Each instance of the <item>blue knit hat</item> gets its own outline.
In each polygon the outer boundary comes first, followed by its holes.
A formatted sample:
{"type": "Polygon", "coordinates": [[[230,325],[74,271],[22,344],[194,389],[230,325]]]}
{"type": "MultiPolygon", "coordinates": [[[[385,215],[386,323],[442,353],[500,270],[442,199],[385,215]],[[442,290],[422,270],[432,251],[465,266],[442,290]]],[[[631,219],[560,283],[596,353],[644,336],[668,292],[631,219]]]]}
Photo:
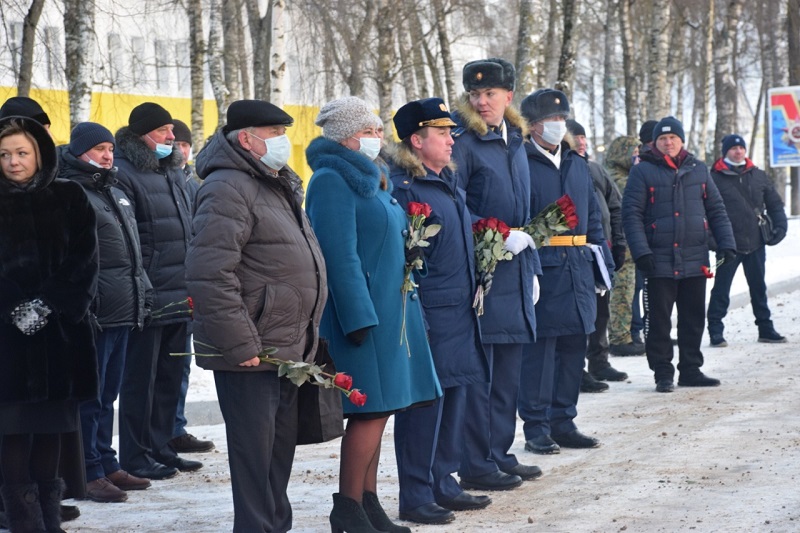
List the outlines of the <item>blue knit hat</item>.
{"type": "Polygon", "coordinates": [[[659,136],[667,134],[673,134],[678,136],[684,144],[685,142],[685,133],[681,122],[674,117],[669,116],[661,119],[656,125],[653,131],[652,137],[653,141],[657,140],[659,136]]]}
{"type": "Polygon", "coordinates": [[[83,122],[76,125],[74,129],[72,130],[68,147],[69,152],[77,158],[95,146],[104,142],[108,142],[115,146],[115,139],[111,132],[106,128],[99,124],[91,122],[83,122]]]}
{"type": "Polygon", "coordinates": [[[743,138],[743,137],[737,134],[731,134],[726,136],[722,140],[722,156],[724,157],[730,149],[736,146],[740,146],[746,150],[746,143],[743,138]]]}

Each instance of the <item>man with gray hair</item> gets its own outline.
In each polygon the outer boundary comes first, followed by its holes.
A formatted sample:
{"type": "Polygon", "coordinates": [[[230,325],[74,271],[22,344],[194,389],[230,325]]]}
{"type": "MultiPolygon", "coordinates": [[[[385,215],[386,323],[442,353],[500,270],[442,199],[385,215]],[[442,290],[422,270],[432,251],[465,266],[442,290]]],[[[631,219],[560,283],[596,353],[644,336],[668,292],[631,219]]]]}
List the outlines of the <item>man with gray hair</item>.
{"type": "Polygon", "coordinates": [[[317,347],[319,323],[327,296],[326,272],[320,247],[302,207],[303,191],[299,177],[286,165],[292,149],[285,130],[294,120],[278,107],[260,100],[243,100],[232,103],[227,112],[227,126],[216,133],[197,157],[197,170],[204,183],[197,193],[192,239],[186,258],[186,282],[194,303],[194,333],[196,345],[223,356],[199,358],[198,365],[214,372],[217,393],[226,428],[234,507],[234,532],[287,531],[293,526],[291,508],[287,493],[297,437],[298,419],[297,387],[285,377],[278,376],[277,367],[259,360],[265,348],[276,347],[281,360],[312,362],[317,347]]]}

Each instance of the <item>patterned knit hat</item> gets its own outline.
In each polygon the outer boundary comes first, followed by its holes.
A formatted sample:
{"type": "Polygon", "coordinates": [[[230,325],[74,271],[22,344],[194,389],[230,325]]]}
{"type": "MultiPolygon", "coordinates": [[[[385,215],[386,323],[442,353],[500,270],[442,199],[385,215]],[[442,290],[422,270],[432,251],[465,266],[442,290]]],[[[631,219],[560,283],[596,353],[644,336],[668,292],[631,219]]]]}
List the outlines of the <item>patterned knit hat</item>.
{"type": "Polygon", "coordinates": [[[357,97],[349,96],[326,103],[321,109],[315,121],[316,125],[322,127],[324,137],[335,142],[340,142],[367,128],[383,126],[379,117],[371,111],[365,101],[357,97]]]}

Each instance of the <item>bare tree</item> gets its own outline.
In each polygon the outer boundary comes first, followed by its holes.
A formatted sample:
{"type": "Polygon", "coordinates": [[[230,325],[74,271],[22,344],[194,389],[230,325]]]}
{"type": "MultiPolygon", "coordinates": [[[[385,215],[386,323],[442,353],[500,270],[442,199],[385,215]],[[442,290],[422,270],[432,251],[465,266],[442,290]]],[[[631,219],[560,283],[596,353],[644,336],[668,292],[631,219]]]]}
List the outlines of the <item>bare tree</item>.
{"type": "Polygon", "coordinates": [[[619,0],[618,5],[622,51],[625,107],[626,119],[626,135],[631,136],[635,136],[637,131],[637,123],[636,88],[634,70],[634,59],[633,36],[630,9],[631,4],[633,0],[619,0]]]}
{"type": "MultiPolygon", "coordinates": [[[[789,83],[793,86],[800,86],[800,0],[787,0],[787,9],[788,19],[787,23],[789,72],[789,83]]],[[[796,215],[800,213],[800,167],[795,166],[790,169],[791,200],[790,205],[791,214],[796,215]]]]}
{"type": "Polygon", "coordinates": [[[445,76],[445,82],[447,93],[446,98],[450,104],[455,103],[457,97],[452,55],[450,48],[450,40],[447,28],[447,16],[444,6],[444,0],[432,0],[433,2],[435,21],[445,76]]]}
{"type": "Polygon", "coordinates": [[[715,0],[707,0],[708,10],[706,24],[704,28],[705,40],[705,45],[701,70],[702,107],[700,108],[698,140],[695,149],[697,156],[701,159],[705,159],[705,155],[707,150],[707,142],[708,126],[711,103],[711,72],[713,61],[713,52],[715,9],[715,0]]]}
{"type": "Polygon", "coordinates": [[[377,18],[378,42],[378,60],[376,81],[378,89],[379,107],[379,113],[386,131],[391,131],[392,90],[395,76],[393,66],[396,62],[396,56],[393,19],[392,14],[395,10],[393,3],[388,0],[379,0],[377,18]]]}
{"type": "Polygon", "coordinates": [[[720,154],[720,144],[722,137],[736,131],[736,114],[737,86],[734,77],[733,52],[733,44],[737,39],[737,28],[741,14],[743,4],[743,0],[731,0],[728,5],[727,13],[720,13],[719,31],[715,34],[713,55],[714,59],[714,71],[716,102],[716,124],[714,140],[714,159],[718,158],[720,154]]]}
{"type": "Polygon", "coordinates": [[[647,94],[647,98],[649,105],[649,116],[660,118],[669,114],[668,97],[670,87],[667,81],[667,64],[669,45],[669,25],[671,0],[654,0],[649,37],[650,55],[648,64],[649,78],[649,84],[647,94]]]}
{"type": "MultiPolygon", "coordinates": [[[[425,36],[422,31],[420,20],[418,14],[414,0],[404,0],[403,4],[404,14],[404,20],[407,25],[408,47],[405,49],[410,52],[410,60],[412,61],[416,85],[414,97],[427,97],[431,96],[429,89],[423,53],[425,36]]],[[[409,55],[404,53],[400,56],[408,61],[409,55]]]]}
{"type": "Polygon", "coordinates": [[[223,69],[225,82],[231,102],[242,98],[241,70],[240,68],[242,35],[241,30],[241,0],[223,0],[222,5],[222,37],[224,49],[223,69]]]}
{"type": "Polygon", "coordinates": [[[580,0],[563,0],[563,30],[561,52],[559,59],[557,79],[554,85],[555,88],[565,93],[571,102],[573,99],[573,94],[575,75],[576,54],[577,40],[573,32],[577,14],[579,12],[580,0]]]}
{"type": "Polygon", "coordinates": [[[64,0],[65,51],[66,55],[65,73],[68,86],[70,113],[70,129],[80,122],[84,122],[90,119],[92,88],[92,73],[94,69],[93,58],[94,44],[95,0],[64,0]]]}
{"type": "Polygon", "coordinates": [[[226,84],[223,68],[222,27],[222,11],[221,0],[210,0],[209,17],[208,62],[209,79],[216,102],[218,114],[218,126],[223,126],[225,122],[226,111],[231,101],[231,95],[226,84]]]}
{"type": "Polygon", "coordinates": [[[32,78],[33,56],[34,48],[36,37],[36,30],[43,8],[44,0],[32,0],[30,7],[23,21],[22,44],[22,48],[20,60],[20,66],[17,81],[17,96],[29,96],[31,87],[32,78]]]}
{"type": "Polygon", "coordinates": [[[285,43],[286,39],[284,18],[285,8],[285,0],[271,0],[272,28],[272,40],[271,45],[272,49],[270,70],[271,92],[270,101],[275,105],[281,107],[284,105],[284,85],[287,66],[286,62],[285,43]]]}
{"type": "Polygon", "coordinates": [[[256,99],[266,100],[270,98],[271,87],[270,82],[270,55],[272,36],[272,20],[273,0],[268,1],[266,14],[261,16],[258,0],[245,0],[250,36],[254,52],[252,61],[253,69],[253,83],[254,89],[253,94],[256,99]]]}
{"type": "Polygon", "coordinates": [[[204,141],[204,67],[206,53],[204,36],[202,0],[186,0],[185,8],[189,23],[190,69],[191,97],[191,125],[193,145],[196,152],[202,148],[204,141]]]}
{"type": "Polygon", "coordinates": [[[614,94],[616,85],[613,81],[615,78],[613,74],[614,69],[613,60],[615,48],[615,41],[614,37],[615,33],[612,28],[616,17],[614,15],[618,12],[616,2],[625,0],[606,0],[606,17],[604,25],[604,48],[605,52],[604,56],[603,79],[603,107],[602,111],[603,121],[603,143],[607,148],[616,136],[616,114],[614,94]]]}
{"type": "Polygon", "coordinates": [[[540,63],[545,68],[540,68],[540,77],[538,87],[551,87],[558,74],[558,66],[560,63],[561,50],[559,46],[552,45],[557,42],[560,34],[561,22],[559,7],[559,0],[549,0],[549,4],[545,42],[549,45],[542,48],[542,57],[540,63]]]}
{"type": "Polygon", "coordinates": [[[514,100],[517,105],[527,95],[535,89],[538,76],[538,59],[539,55],[537,34],[534,30],[536,25],[535,0],[520,0],[519,9],[519,25],[517,37],[517,45],[515,59],[515,65],[517,76],[516,88],[514,96],[514,100]]]}

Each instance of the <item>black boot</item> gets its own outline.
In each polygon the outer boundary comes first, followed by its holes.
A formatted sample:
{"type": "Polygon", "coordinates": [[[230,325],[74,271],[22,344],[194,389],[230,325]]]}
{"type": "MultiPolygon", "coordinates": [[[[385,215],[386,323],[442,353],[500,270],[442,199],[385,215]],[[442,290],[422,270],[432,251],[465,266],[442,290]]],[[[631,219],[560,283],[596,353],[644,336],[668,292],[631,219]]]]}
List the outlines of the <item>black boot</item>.
{"type": "Polygon", "coordinates": [[[331,533],[379,533],[381,532],[373,527],[362,506],[357,501],[334,492],[333,496],[334,506],[329,518],[331,525],[331,533]]]}
{"type": "Polygon", "coordinates": [[[46,533],[40,505],[38,486],[34,483],[13,485],[4,485],[0,490],[5,509],[6,517],[11,533],[46,533]]]}
{"type": "Polygon", "coordinates": [[[62,479],[58,478],[50,480],[38,482],[41,509],[44,525],[47,533],[66,533],[61,527],[61,502],[65,486],[62,479]]]}
{"type": "Polygon", "coordinates": [[[366,491],[363,493],[362,506],[370,522],[374,528],[380,531],[390,533],[411,533],[411,529],[404,526],[399,526],[393,523],[386,514],[380,503],[376,493],[366,491]]]}

